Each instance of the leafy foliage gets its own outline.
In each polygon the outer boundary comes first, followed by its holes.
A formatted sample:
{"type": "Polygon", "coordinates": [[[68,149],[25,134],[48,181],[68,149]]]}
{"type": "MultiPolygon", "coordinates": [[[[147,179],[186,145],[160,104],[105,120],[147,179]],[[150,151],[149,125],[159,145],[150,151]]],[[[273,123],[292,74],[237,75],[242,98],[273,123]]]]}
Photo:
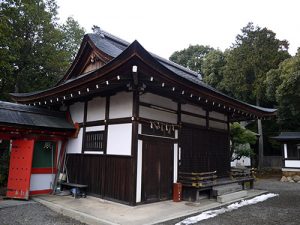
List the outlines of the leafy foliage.
{"type": "Polygon", "coordinates": [[[80,27],[79,23],[73,18],[72,17],[68,17],[66,21],[60,28],[62,31],[64,36],[63,39],[63,45],[64,49],[69,55],[68,54],[69,63],[72,63],[75,58],[78,48],[78,47],[81,42],[82,38],[84,35],[84,29],[80,27]]]}
{"type": "Polygon", "coordinates": [[[224,67],[226,63],[225,53],[219,50],[211,50],[210,52],[206,54],[205,58],[203,60],[202,67],[202,71],[204,76],[203,80],[210,85],[215,88],[219,90],[225,91],[223,86],[224,72],[224,67]]]}
{"type": "Polygon", "coordinates": [[[254,151],[250,148],[250,144],[255,144],[257,139],[256,134],[251,131],[241,126],[239,123],[235,122],[230,125],[230,141],[231,139],[230,152],[232,161],[236,160],[234,159],[239,159],[244,156],[246,157],[250,157],[254,155],[254,151]]]}
{"type": "Polygon", "coordinates": [[[242,100],[253,103],[258,102],[264,99],[266,86],[264,82],[266,75],[269,70],[277,68],[280,62],[289,57],[288,48],[288,42],[284,40],[282,41],[276,38],[276,34],[272,31],[265,28],[255,27],[251,22],[246,27],[242,28],[242,33],[236,36],[236,40],[227,57],[227,62],[225,67],[223,84],[227,91],[232,95],[242,100]]]}
{"type": "Polygon", "coordinates": [[[278,69],[270,70],[267,75],[265,82],[267,86],[267,95],[270,100],[276,100],[279,108],[278,119],[279,124],[282,130],[295,131],[299,131],[300,127],[300,48],[296,55],[288,59],[281,63],[278,69]]]}
{"type": "Polygon", "coordinates": [[[202,74],[202,67],[203,61],[205,57],[209,52],[213,50],[214,49],[208,46],[198,45],[190,45],[188,48],[183,50],[174,52],[170,57],[170,60],[181,65],[201,74],[202,74]]]}
{"type": "Polygon", "coordinates": [[[78,36],[83,34],[83,30],[74,19],[68,19],[66,24],[62,26],[57,25],[57,6],[55,0],[3,0],[0,4],[0,14],[1,18],[0,23],[0,61],[1,69],[0,98],[8,101],[8,92],[28,92],[48,88],[57,82],[57,81],[65,72],[77,49],[80,42],[78,42],[78,36]]]}

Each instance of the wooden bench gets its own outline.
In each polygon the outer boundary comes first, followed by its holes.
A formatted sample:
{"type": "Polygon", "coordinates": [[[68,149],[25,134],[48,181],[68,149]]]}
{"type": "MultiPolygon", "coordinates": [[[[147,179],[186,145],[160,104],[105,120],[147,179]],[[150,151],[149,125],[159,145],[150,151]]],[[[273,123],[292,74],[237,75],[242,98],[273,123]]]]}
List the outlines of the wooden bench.
{"type": "Polygon", "coordinates": [[[214,186],[216,179],[217,178],[216,171],[212,171],[214,172],[200,172],[202,173],[194,172],[179,172],[178,182],[182,183],[183,189],[183,200],[194,201],[198,201],[199,199],[199,192],[202,191],[209,191],[209,196],[211,195],[211,191],[213,186],[214,186]]]}
{"type": "Polygon", "coordinates": [[[61,189],[64,190],[62,189],[67,189],[71,190],[71,189],[75,188],[75,192],[72,192],[72,194],[75,198],[80,197],[84,197],[85,199],[86,195],[86,190],[88,186],[88,185],[79,184],[63,182],[62,184],[61,182],[61,189]]]}
{"type": "Polygon", "coordinates": [[[256,169],[255,168],[237,167],[233,167],[235,168],[231,168],[230,174],[230,178],[233,180],[238,181],[240,182],[244,190],[245,188],[245,183],[250,183],[250,189],[252,189],[255,178],[256,169]]]}

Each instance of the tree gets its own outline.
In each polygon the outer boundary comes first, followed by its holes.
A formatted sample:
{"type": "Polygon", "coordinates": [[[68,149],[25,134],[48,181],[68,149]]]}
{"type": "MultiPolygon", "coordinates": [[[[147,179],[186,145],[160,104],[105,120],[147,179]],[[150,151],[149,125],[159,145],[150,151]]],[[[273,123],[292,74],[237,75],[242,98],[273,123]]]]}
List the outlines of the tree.
{"type": "Polygon", "coordinates": [[[278,116],[278,122],[281,127],[281,130],[294,131],[300,131],[300,48],[297,53],[294,57],[287,59],[281,63],[278,69],[270,70],[267,75],[267,78],[265,82],[267,87],[267,95],[270,100],[277,102],[279,111],[278,116]]]}
{"type": "MultiPolygon", "coordinates": [[[[9,100],[8,95],[9,92],[29,92],[38,90],[48,88],[55,84],[64,73],[68,67],[75,50],[75,41],[70,41],[73,29],[77,35],[79,30],[84,30],[70,20],[69,20],[65,26],[60,27],[57,22],[57,6],[55,0],[3,0],[0,4],[0,48],[1,54],[0,58],[1,72],[1,88],[0,99],[9,100]]],[[[78,41],[78,37],[74,40],[78,41]]]]}
{"type": "MultiPolygon", "coordinates": [[[[242,33],[236,36],[236,40],[228,54],[226,66],[224,70],[224,77],[223,84],[228,93],[235,97],[250,103],[260,106],[266,95],[265,93],[266,87],[265,81],[267,72],[272,69],[276,69],[280,63],[287,58],[290,57],[288,51],[288,42],[285,40],[280,40],[276,38],[276,34],[272,31],[266,28],[254,27],[253,23],[249,23],[246,27],[242,28],[242,33]]],[[[261,120],[258,120],[259,145],[259,161],[258,166],[262,168],[264,154],[263,153],[263,137],[262,124],[261,120]]]]}
{"type": "Polygon", "coordinates": [[[211,51],[214,49],[210,47],[202,45],[190,45],[188,48],[183,50],[174,52],[170,57],[169,59],[174,62],[179,64],[201,74],[202,74],[202,66],[204,57],[211,51]]]}
{"type": "Polygon", "coordinates": [[[276,34],[272,31],[266,28],[254,27],[253,23],[249,23],[246,27],[242,28],[242,34],[237,35],[235,43],[228,54],[226,66],[224,72],[224,77],[223,84],[227,91],[233,96],[250,103],[255,103],[260,106],[262,100],[265,98],[265,91],[266,87],[265,82],[267,72],[272,69],[276,69],[282,61],[289,57],[288,48],[288,42],[285,40],[280,40],[276,38],[276,34]]]}
{"type": "Polygon", "coordinates": [[[243,157],[250,157],[254,155],[254,151],[250,148],[250,144],[255,144],[257,139],[255,133],[243,127],[239,124],[239,123],[235,122],[231,124],[230,125],[230,142],[231,140],[230,149],[230,153],[232,161],[236,160],[234,159],[239,159],[243,157]]]}
{"type": "Polygon", "coordinates": [[[63,43],[64,49],[69,54],[68,59],[69,57],[69,63],[72,63],[77,53],[79,45],[80,42],[81,44],[82,36],[83,38],[85,32],[84,30],[74,18],[70,17],[68,17],[65,23],[60,27],[64,35],[63,39],[63,43]]]}
{"type": "Polygon", "coordinates": [[[222,51],[218,50],[212,50],[208,53],[207,53],[203,59],[202,68],[201,68],[203,75],[203,80],[210,85],[215,88],[221,91],[224,91],[223,82],[222,84],[223,78],[223,73],[224,67],[226,64],[225,54],[222,51]]]}

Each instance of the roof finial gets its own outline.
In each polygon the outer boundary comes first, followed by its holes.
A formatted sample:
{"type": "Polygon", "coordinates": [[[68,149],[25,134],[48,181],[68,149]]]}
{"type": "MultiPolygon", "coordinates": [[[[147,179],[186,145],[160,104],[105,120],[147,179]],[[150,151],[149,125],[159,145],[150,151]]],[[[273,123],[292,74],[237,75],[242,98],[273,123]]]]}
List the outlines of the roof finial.
{"type": "Polygon", "coordinates": [[[102,37],[103,39],[104,37],[104,36],[103,32],[99,26],[95,25],[93,25],[92,29],[93,33],[94,33],[102,37]]]}

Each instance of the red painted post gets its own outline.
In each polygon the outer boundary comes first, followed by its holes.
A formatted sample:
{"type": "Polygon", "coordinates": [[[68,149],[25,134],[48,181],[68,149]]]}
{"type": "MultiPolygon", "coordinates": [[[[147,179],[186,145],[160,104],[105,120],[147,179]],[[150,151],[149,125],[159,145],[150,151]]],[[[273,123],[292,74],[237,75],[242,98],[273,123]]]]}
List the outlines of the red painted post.
{"type": "Polygon", "coordinates": [[[176,202],[180,202],[182,198],[182,184],[180,183],[174,183],[173,186],[173,201],[176,202]]]}

